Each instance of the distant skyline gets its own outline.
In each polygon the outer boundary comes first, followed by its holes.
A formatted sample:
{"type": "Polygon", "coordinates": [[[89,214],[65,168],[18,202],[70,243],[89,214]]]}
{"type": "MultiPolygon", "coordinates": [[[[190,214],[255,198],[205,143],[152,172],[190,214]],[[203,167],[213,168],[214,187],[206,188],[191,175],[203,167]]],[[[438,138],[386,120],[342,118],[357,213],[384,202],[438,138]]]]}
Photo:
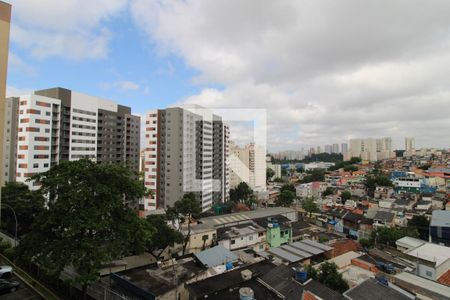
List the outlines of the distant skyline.
{"type": "MultiPolygon", "coordinates": [[[[447,81],[450,76],[450,2],[445,0],[428,2],[403,0],[399,1],[288,1],[175,0],[169,1],[130,0],[33,0],[6,1],[13,5],[7,95],[25,94],[33,90],[59,86],[113,100],[132,107],[134,112],[143,116],[148,110],[187,103],[216,108],[266,108],[268,113],[268,151],[294,150],[313,146],[347,142],[351,138],[392,136],[394,149],[403,149],[405,136],[415,136],[416,147],[450,148],[450,88],[447,81]]],[[[248,126],[231,127],[232,136],[247,137],[248,126]]]]}

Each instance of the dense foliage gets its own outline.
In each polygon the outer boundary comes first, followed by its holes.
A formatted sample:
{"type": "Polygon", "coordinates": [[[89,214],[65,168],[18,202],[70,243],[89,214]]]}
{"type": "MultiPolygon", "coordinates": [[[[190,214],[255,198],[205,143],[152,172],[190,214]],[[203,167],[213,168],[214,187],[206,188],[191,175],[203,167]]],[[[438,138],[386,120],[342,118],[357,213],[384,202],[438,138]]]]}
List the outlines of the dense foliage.
{"type": "Polygon", "coordinates": [[[129,170],[124,167],[117,165],[98,164],[89,160],[62,162],[48,171],[35,175],[31,179],[41,183],[40,194],[46,195],[48,208],[38,216],[29,233],[24,236],[18,248],[19,257],[35,262],[51,275],[58,277],[65,268],[72,267],[77,271],[74,280],[83,286],[83,294],[86,295],[87,286],[98,279],[100,267],[104,264],[129,254],[143,251],[147,240],[151,239],[153,230],[149,224],[138,218],[135,212],[125,204],[125,199],[129,203],[144,196],[145,192],[143,184],[137,180],[129,170]]]}
{"type": "Polygon", "coordinates": [[[2,221],[1,227],[6,229],[11,235],[15,235],[15,220],[12,209],[14,209],[17,216],[18,224],[18,232],[17,234],[19,237],[29,232],[32,224],[36,219],[44,210],[45,199],[40,193],[29,190],[28,186],[22,183],[12,182],[8,182],[2,189],[2,217],[1,221],[2,221]]]}
{"type": "Polygon", "coordinates": [[[325,177],[325,171],[321,169],[313,169],[313,170],[307,173],[307,175],[305,175],[301,181],[303,183],[307,183],[315,181],[324,181],[325,177]]]}
{"type": "Polygon", "coordinates": [[[324,262],[319,266],[318,270],[311,266],[307,266],[306,270],[308,274],[308,278],[314,279],[322,283],[328,287],[340,293],[342,293],[349,289],[347,282],[343,278],[341,273],[339,273],[336,264],[328,262],[324,262]]]}

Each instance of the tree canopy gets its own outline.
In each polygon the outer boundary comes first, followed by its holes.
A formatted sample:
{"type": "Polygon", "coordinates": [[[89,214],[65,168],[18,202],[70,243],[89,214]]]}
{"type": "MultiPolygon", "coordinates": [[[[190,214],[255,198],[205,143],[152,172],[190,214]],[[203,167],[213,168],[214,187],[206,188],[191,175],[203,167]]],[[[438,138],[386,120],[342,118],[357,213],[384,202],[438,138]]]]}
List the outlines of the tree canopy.
{"type": "Polygon", "coordinates": [[[281,191],[275,203],[278,206],[290,207],[292,204],[296,196],[295,193],[290,190],[284,190],[282,191],[281,191]]]}
{"type": "Polygon", "coordinates": [[[253,194],[253,190],[249,187],[247,183],[243,182],[241,182],[236,188],[232,189],[230,189],[230,200],[236,203],[236,202],[240,202],[244,203],[248,201],[251,197],[253,194]]]}
{"type": "Polygon", "coordinates": [[[410,219],[407,226],[413,230],[415,229],[419,233],[419,237],[424,240],[428,240],[429,232],[429,226],[430,222],[425,216],[421,215],[414,215],[411,220],[410,219]]]}
{"type": "Polygon", "coordinates": [[[266,177],[267,181],[271,180],[272,178],[275,174],[274,170],[273,170],[270,168],[266,168],[266,177]]]}
{"type": "Polygon", "coordinates": [[[352,195],[351,196],[351,192],[350,192],[346,190],[347,191],[343,191],[340,196],[341,196],[342,203],[343,202],[344,202],[349,199],[350,199],[352,195]]]}
{"type": "Polygon", "coordinates": [[[187,224],[187,231],[184,236],[183,248],[182,252],[185,254],[187,246],[189,242],[191,234],[191,223],[193,218],[198,218],[202,211],[200,203],[196,198],[194,193],[185,193],[181,199],[175,202],[173,207],[168,207],[166,211],[167,219],[178,222],[180,231],[182,227],[181,225],[186,222],[187,224]]]}
{"type": "Polygon", "coordinates": [[[2,189],[2,223],[10,234],[15,234],[15,220],[11,207],[15,211],[18,221],[18,236],[21,236],[29,232],[32,224],[36,219],[38,215],[42,213],[44,209],[45,198],[40,193],[29,190],[28,186],[22,183],[14,182],[8,182],[2,189]]]}
{"type": "Polygon", "coordinates": [[[144,196],[145,188],[127,168],[117,165],[98,164],[89,160],[84,159],[76,161],[65,161],[53,167],[49,171],[35,175],[31,178],[41,183],[40,193],[47,196],[48,202],[48,208],[40,215],[32,226],[30,232],[24,236],[18,248],[18,255],[26,260],[31,260],[41,266],[51,275],[58,277],[65,268],[71,266],[78,272],[74,280],[83,286],[84,295],[89,284],[98,279],[100,265],[122,257],[132,252],[142,252],[147,239],[151,239],[153,232],[151,226],[137,217],[136,213],[125,204],[124,200],[133,201],[144,196]]]}
{"type": "Polygon", "coordinates": [[[320,211],[319,210],[319,209],[316,203],[315,203],[313,198],[308,198],[304,200],[302,204],[303,209],[311,215],[312,213],[320,211]]]}
{"type": "Polygon", "coordinates": [[[311,172],[304,176],[302,180],[300,181],[303,183],[307,183],[315,181],[324,181],[325,177],[325,173],[324,170],[320,169],[313,169],[311,172]]]}
{"type": "Polygon", "coordinates": [[[151,239],[148,239],[145,247],[147,251],[153,255],[158,259],[167,247],[171,247],[178,243],[183,243],[183,235],[178,231],[171,227],[167,224],[167,220],[165,215],[148,215],[146,220],[149,224],[155,231],[151,239]]]}
{"type": "Polygon", "coordinates": [[[322,283],[328,287],[332,289],[341,293],[345,292],[349,287],[347,283],[343,278],[341,273],[338,272],[337,267],[335,263],[331,263],[326,261],[321,264],[317,270],[310,265],[305,268],[308,274],[308,278],[314,279],[322,283]]]}

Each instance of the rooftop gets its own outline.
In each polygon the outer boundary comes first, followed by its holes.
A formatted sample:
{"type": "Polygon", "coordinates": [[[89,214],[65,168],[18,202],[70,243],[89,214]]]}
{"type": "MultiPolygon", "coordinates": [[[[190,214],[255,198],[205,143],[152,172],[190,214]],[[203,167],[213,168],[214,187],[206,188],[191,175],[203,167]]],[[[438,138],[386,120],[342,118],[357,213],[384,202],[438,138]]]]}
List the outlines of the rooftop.
{"type": "Polygon", "coordinates": [[[296,213],[296,211],[290,208],[282,207],[275,207],[271,208],[263,208],[252,211],[241,212],[223,215],[209,217],[203,218],[200,220],[202,223],[209,224],[213,226],[218,226],[223,225],[229,223],[234,223],[259,218],[263,218],[267,217],[282,214],[280,215],[285,215],[289,213],[296,213]]]}
{"type": "Polygon", "coordinates": [[[450,258],[450,247],[448,247],[436,244],[426,243],[422,245],[405,252],[408,255],[422,259],[431,262],[435,262],[437,267],[444,262],[450,258]]]}
{"type": "Polygon", "coordinates": [[[426,241],[406,236],[396,241],[396,245],[399,246],[410,249],[418,247],[426,243],[426,241]]]}
{"type": "Polygon", "coordinates": [[[393,220],[395,216],[395,214],[391,212],[386,211],[378,210],[373,219],[376,220],[380,220],[384,222],[391,223],[393,220]]]}
{"type": "Polygon", "coordinates": [[[344,295],[346,298],[358,300],[377,300],[381,299],[398,300],[407,300],[414,299],[414,295],[412,298],[403,293],[400,292],[392,287],[381,284],[375,279],[369,278],[360,284],[349,290],[344,293],[344,295]]]}
{"type": "Polygon", "coordinates": [[[256,263],[236,269],[199,281],[193,283],[188,285],[188,289],[192,298],[198,298],[203,297],[207,295],[212,298],[217,299],[217,294],[222,291],[227,291],[237,286],[244,281],[241,275],[241,271],[246,270],[250,270],[253,274],[253,276],[260,276],[268,272],[275,267],[275,265],[266,260],[256,263]]]}
{"type": "Polygon", "coordinates": [[[450,211],[445,210],[434,210],[432,213],[432,217],[431,219],[430,226],[449,227],[450,227],[450,211]]]}
{"type": "Polygon", "coordinates": [[[299,299],[299,298],[304,290],[308,290],[322,299],[343,299],[342,295],[337,292],[314,280],[310,280],[302,284],[295,280],[294,279],[294,270],[288,266],[280,265],[265,274],[261,277],[261,282],[265,285],[276,291],[285,297],[284,299],[299,299]]]}
{"type": "MultiPolygon", "coordinates": [[[[441,295],[441,297],[434,299],[448,299],[448,295],[450,295],[450,287],[441,284],[425,278],[406,272],[402,272],[394,275],[394,280],[399,280],[410,285],[421,288],[421,289],[432,292],[434,294],[441,295]]],[[[400,285],[400,282],[395,284],[400,285]]]]}
{"type": "Polygon", "coordinates": [[[233,262],[238,260],[238,257],[230,251],[221,245],[217,245],[217,246],[207,249],[198,253],[194,254],[195,257],[201,264],[207,268],[209,267],[213,267],[226,264],[228,262],[233,262]]]}
{"type": "Polygon", "coordinates": [[[306,239],[300,241],[288,244],[278,247],[273,247],[266,251],[258,252],[258,255],[263,256],[261,257],[269,258],[270,256],[275,257],[283,261],[287,261],[289,263],[295,263],[317,255],[319,255],[331,250],[333,248],[328,246],[311,240],[306,239]]]}

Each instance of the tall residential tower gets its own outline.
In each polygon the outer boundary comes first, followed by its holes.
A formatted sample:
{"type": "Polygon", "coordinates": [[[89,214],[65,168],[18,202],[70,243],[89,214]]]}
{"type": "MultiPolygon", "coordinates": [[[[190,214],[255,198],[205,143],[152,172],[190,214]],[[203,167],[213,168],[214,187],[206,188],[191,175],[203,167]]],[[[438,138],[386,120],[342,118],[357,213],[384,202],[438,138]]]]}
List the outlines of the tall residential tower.
{"type": "Polygon", "coordinates": [[[175,107],[148,112],[146,117],[145,134],[145,154],[144,158],[145,186],[151,191],[151,195],[144,199],[140,209],[143,212],[171,206],[186,193],[193,192],[200,202],[203,211],[210,209],[213,204],[227,201],[229,196],[229,172],[228,168],[229,146],[229,129],[222,121],[220,117],[212,114],[208,116],[204,114],[205,110],[187,109],[175,107]]]}

